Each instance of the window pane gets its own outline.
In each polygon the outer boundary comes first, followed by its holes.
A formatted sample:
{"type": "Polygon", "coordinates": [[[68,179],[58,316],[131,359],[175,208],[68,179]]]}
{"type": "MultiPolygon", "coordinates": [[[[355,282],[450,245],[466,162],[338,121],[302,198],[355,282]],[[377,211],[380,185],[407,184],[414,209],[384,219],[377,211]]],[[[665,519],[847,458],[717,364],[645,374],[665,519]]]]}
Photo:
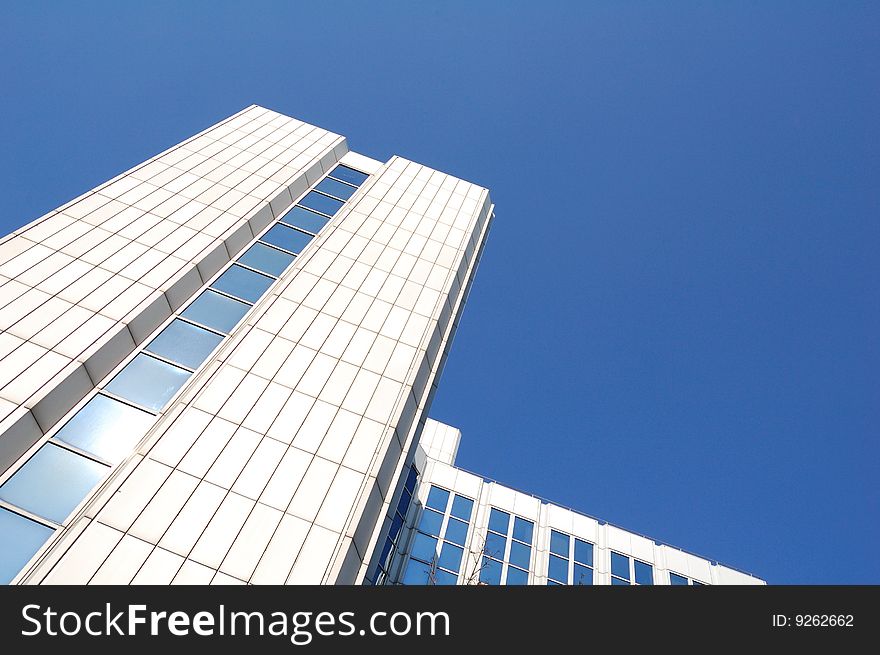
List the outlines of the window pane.
{"type": "Polygon", "coordinates": [[[473,501],[471,499],[457,495],[454,498],[451,511],[451,515],[469,522],[471,517],[473,505],[473,501]]]}
{"type": "Polygon", "coordinates": [[[273,282],[272,278],[233,264],[216,280],[211,284],[212,288],[219,290],[246,301],[255,302],[261,297],[273,282]]]}
{"type": "Polygon", "coordinates": [[[190,372],[178,367],[168,364],[148,355],[139,354],[126,365],[106,386],[107,390],[126,399],[153,410],[160,411],[190,376],[190,372]]]}
{"type": "Polygon", "coordinates": [[[378,566],[387,571],[388,567],[389,567],[393,550],[393,544],[391,538],[387,538],[379,559],[378,566]]]}
{"type": "Polygon", "coordinates": [[[578,562],[585,564],[589,566],[593,566],[593,544],[583,541],[579,539],[575,539],[574,559],[578,562]]]}
{"type": "Polygon", "coordinates": [[[688,586],[688,579],[685,577],[675,573],[670,572],[670,585],[675,586],[688,586]]]}
{"type": "Polygon", "coordinates": [[[568,559],[569,555],[569,546],[570,540],[569,535],[553,530],[551,531],[550,552],[554,553],[568,559]]]}
{"type": "Polygon", "coordinates": [[[391,540],[396,541],[402,527],[403,521],[399,515],[395,515],[393,519],[390,527],[388,536],[391,540]]]}
{"type": "Polygon", "coordinates": [[[529,569],[531,550],[530,547],[512,540],[511,544],[509,558],[509,562],[521,568],[529,569]]]}
{"type": "Polygon", "coordinates": [[[0,556],[0,584],[8,584],[41,546],[53,533],[52,529],[10,511],[0,508],[0,556]]]}
{"type": "Polygon", "coordinates": [[[442,547],[439,562],[440,567],[456,572],[460,570],[463,553],[463,549],[449,543],[444,543],[442,547]]]}
{"type": "Polygon", "coordinates": [[[298,204],[303,206],[323,213],[332,217],[344,203],[341,201],[327,196],[311,190],[298,204]]]}
{"type": "Polygon", "coordinates": [[[531,544],[532,542],[533,529],[534,525],[531,521],[515,516],[513,532],[513,538],[526,543],[531,544]]]}
{"type": "Polygon", "coordinates": [[[653,585],[653,569],[651,565],[637,560],[634,561],[635,576],[635,580],[637,584],[644,585],[653,585]]]}
{"type": "Polygon", "coordinates": [[[508,567],[506,583],[508,585],[528,585],[528,572],[514,567],[508,567]]]}
{"type": "Polygon", "coordinates": [[[441,512],[445,512],[448,503],[449,495],[448,491],[438,487],[432,486],[430,490],[426,505],[429,507],[439,510],[441,512]]]}
{"type": "Polygon", "coordinates": [[[261,237],[260,240],[287,250],[295,254],[299,254],[312,239],[312,236],[284,225],[276,224],[261,237]]]}
{"type": "Polygon", "coordinates": [[[155,420],[155,416],[98,393],[84,406],[56,433],[55,438],[98,456],[113,463],[117,463],[127,456],[134,446],[147,431],[155,420]]]}
{"type": "Polygon", "coordinates": [[[504,535],[507,535],[508,528],[510,517],[508,513],[499,510],[492,507],[488,525],[489,529],[504,535]]]}
{"type": "Polygon", "coordinates": [[[322,215],[318,214],[303,207],[296,206],[279,220],[284,223],[303,229],[309,232],[317,234],[327,223],[329,219],[322,215]]]}
{"type": "Polygon", "coordinates": [[[417,479],[418,473],[415,467],[410,467],[407,479],[405,483],[405,489],[412,493],[414,489],[417,479]]]}
{"type": "Polygon", "coordinates": [[[630,584],[628,581],[624,580],[614,577],[612,577],[611,584],[614,585],[624,585],[628,586],[630,584]]]}
{"type": "Polygon", "coordinates": [[[563,586],[563,583],[558,582],[548,579],[546,584],[548,585],[546,586],[563,586]]]}
{"type": "Polygon", "coordinates": [[[15,474],[0,487],[0,499],[7,501],[39,516],[61,523],[104,476],[110,468],[50,443],[41,448],[15,474]]]}
{"type": "Polygon", "coordinates": [[[592,585],[593,581],[593,570],[587,567],[576,563],[574,564],[573,579],[573,585],[592,585]]]}
{"type": "Polygon", "coordinates": [[[612,575],[618,576],[628,580],[630,579],[629,564],[629,558],[616,552],[611,552],[611,569],[612,575]]]}
{"type": "Polygon", "coordinates": [[[411,499],[410,492],[404,489],[398,502],[397,508],[397,512],[402,515],[406,516],[411,499]]]}
{"type": "Polygon", "coordinates": [[[452,573],[438,569],[434,573],[434,584],[439,586],[442,585],[456,585],[458,577],[457,573],[452,573]]]}
{"type": "Polygon", "coordinates": [[[317,185],[316,189],[340,199],[347,200],[357,189],[347,184],[342,183],[330,178],[325,178],[322,182],[317,185]]]}
{"type": "Polygon", "coordinates": [[[450,518],[447,524],[445,539],[452,542],[463,546],[465,543],[468,530],[468,524],[453,518],[450,518]]]}
{"type": "Polygon", "coordinates": [[[706,586],[707,584],[708,583],[701,582],[694,579],[693,581],[692,579],[692,585],[695,586],[706,586]]]}
{"type": "Polygon", "coordinates": [[[550,578],[566,584],[568,583],[568,560],[553,555],[549,555],[548,576],[550,578]]]}
{"type": "Polygon", "coordinates": [[[481,582],[492,585],[500,585],[502,566],[501,562],[496,561],[486,557],[483,557],[479,578],[481,582]]]}
{"type": "Polygon", "coordinates": [[[181,315],[185,317],[224,333],[229,333],[238,323],[251,307],[247,304],[224,296],[210,290],[205,290],[181,315]]]}
{"type": "Polygon", "coordinates": [[[429,509],[425,509],[422,514],[419,524],[418,529],[422,531],[436,536],[440,534],[440,530],[442,523],[443,515],[429,509]]]}
{"type": "Polygon", "coordinates": [[[416,533],[411,552],[411,556],[430,563],[436,556],[437,539],[420,533],[416,533]]]}
{"type": "Polygon", "coordinates": [[[252,245],[238,260],[239,262],[273,276],[280,276],[283,271],[294,261],[295,256],[258,242],[252,245]]]}
{"type": "Polygon", "coordinates": [[[500,559],[504,559],[506,542],[506,538],[491,532],[487,534],[484,553],[494,558],[500,559]]]}
{"type": "Polygon", "coordinates": [[[330,175],[340,180],[359,186],[367,179],[368,175],[366,174],[343,165],[339,165],[331,171],[330,175]]]}
{"type": "Polygon", "coordinates": [[[427,585],[430,572],[430,568],[428,564],[422,563],[410,558],[402,582],[405,585],[427,585]]]}
{"type": "Polygon", "coordinates": [[[224,337],[176,318],[147,346],[146,350],[193,369],[198,368],[221,342],[224,337]]]}

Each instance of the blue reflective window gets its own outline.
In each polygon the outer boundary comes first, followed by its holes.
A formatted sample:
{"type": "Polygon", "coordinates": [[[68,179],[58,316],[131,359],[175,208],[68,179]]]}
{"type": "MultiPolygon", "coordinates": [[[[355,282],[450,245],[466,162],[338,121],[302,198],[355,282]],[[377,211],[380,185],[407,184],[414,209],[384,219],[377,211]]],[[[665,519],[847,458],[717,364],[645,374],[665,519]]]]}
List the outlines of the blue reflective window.
{"type": "Polygon", "coordinates": [[[501,579],[502,563],[487,557],[483,557],[479,578],[481,582],[492,585],[500,585],[501,579]]]}
{"type": "Polygon", "coordinates": [[[430,572],[430,565],[416,560],[410,559],[401,583],[405,585],[427,585],[429,580],[430,572]]]}
{"type": "Polygon", "coordinates": [[[548,579],[546,584],[548,585],[546,586],[563,586],[563,583],[548,579]]]}
{"type": "Polygon", "coordinates": [[[0,584],[7,585],[53,533],[52,529],[10,511],[0,508],[0,556],[0,584]]]}
{"type": "Polygon", "coordinates": [[[313,237],[308,234],[284,225],[276,224],[263,235],[260,240],[278,247],[282,248],[295,254],[299,253],[306,247],[313,237]]]}
{"type": "Polygon", "coordinates": [[[485,554],[498,559],[504,559],[506,542],[506,538],[502,536],[489,532],[486,539],[485,546],[485,554]]]}
{"type": "Polygon", "coordinates": [[[424,561],[430,562],[436,557],[437,539],[420,533],[416,533],[411,552],[411,556],[424,561]]]}
{"type": "Polygon", "coordinates": [[[449,491],[432,485],[426,504],[428,507],[433,508],[441,512],[445,512],[448,503],[449,495],[449,491]]]}
{"type": "Polygon", "coordinates": [[[315,191],[310,191],[298,204],[310,209],[332,216],[339,210],[344,203],[339,200],[322,194],[315,191]]]}
{"type": "Polygon", "coordinates": [[[201,294],[181,315],[201,324],[224,333],[229,333],[238,323],[251,307],[247,304],[224,296],[208,289],[201,294]]]}
{"type": "Polygon", "coordinates": [[[331,171],[330,176],[357,186],[359,186],[368,178],[367,174],[343,165],[339,165],[331,171]]]}
{"type": "Polygon", "coordinates": [[[390,527],[388,536],[391,540],[396,541],[402,527],[403,521],[399,515],[395,514],[390,527]]]}
{"type": "Polygon", "coordinates": [[[342,200],[347,200],[357,189],[357,188],[330,178],[324,178],[315,188],[321,192],[326,193],[342,200]]]}
{"type": "Polygon", "coordinates": [[[56,433],[55,438],[114,463],[121,461],[147,431],[155,420],[156,416],[98,393],[84,406],[56,433]]]}
{"type": "Polygon", "coordinates": [[[22,508],[32,513],[61,524],[69,514],[104,476],[110,468],[53,444],[47,443],[41,448],[9,479],[0,488],[0,499],[22,508]]]}
{"type": "Polygon", "coordinates": [[[457,573],[451,573],[437,568],[434,572],[434,584],[439,586],[456,585],[458,577],[457,573]]]}
{"type": "Polygon", "coordinates": [[[693,581],[692,579],[692,585],[695,586],[706,586],[707,584],[708,583],[701,582],[694,579],[693,581]]]}
{"type": "Polygon", "coordinates": [[[280,219],[283,223],[317,234],[327,223],[329,219],[322,215],[302,207],[296,206],[280,219]]]}
{"type": "Polygon", "coordinates": [[[463,549],[462,548],[449,543],[444,543],[442,547],[439,562],[440,567],[456,572],[460,570],[463,553],[463,549]]]}
{"type": "Polygon", "coordinates": [[[405,488],[401,494],[399,501],[398,500],[397,510],[401,515],[406,516],[409,505],[411,501],[411,496],[409,492],[405,488]]]}
{"type": "Polygon", "coordinates": [[[548,577],[563,583],[568,583],[568,560],[550,554],[548,568],[548,577]]]}
{"type": "Polygon", "coordinates": [[[407,491],[412,495],[418,476],[418,472],[415,468],[411,466],[404,486],[407,491]]]}
{"type": "Polygon", "coordinates": [[[380,556],[378,564],[381,568],[387,571],[390,564],[393,548],[393,544],[391,538],[386,538],[386,541],[380,556]]]}
{"type": "Polygon", "coordinates": [[[555,530],[551,530],[550,551],[565,558],[569,558],[569,549],[570,539],[569,535],[559,532],[555,530]]]}
{"type": "Polygon", "coordinates": [[[132,360],[106,385],[106,389],[111,392],[144,407],[158,411],[161,410],[190,376],[190,372],[157,359],[141,352],[132,360]]]}
{"type": "Polygon", "coordinates": [[[629,563],[629,557],[623,555],[612,551],[611,556],[611,571],[612,575],[620,577],[629,580],[630,576],[629,563]]]}
{"type": "Polygon", "coordinates": [[[442,526],[443,515],[429,509],[425,509],[420,518],[418,529],[429,534],[437,536],[440,534],[441,524],[442,526]]]}
{"type": "Polygon", "coordinates": [[[458,495],[457,494],[454,498],[451,511],[451,515],[453,516],[469,522],[471,517],[473,506],[473,502],[471,499],[458,495]]]}
{"type": "Polygon", "coordinates": [[[261,297],[273,282],[273,278],[255,272],[238,265],[231,265],[210,287],[249,302],[254,303],[261,297]]]}
{"type": "Polygon", "coordinates": [[[520,517],[515,517],[513,532],[513,538],[526,543],[531,544],[532,540],[534,524],[530,521],[520,517]]]}
{"type": "Polygon", "coordinates": [[[614,577],[612,577],[611,582],[612,585],[624,585],[628,586],[630,584],[628,581],[614,577]]]}
{"type": "Polygon", "coordinates": [[[573,585],[592,585],[593,581],[593,572],[591,568],[576,563],[574,564],[573,579],[573,585]]]}
{"type": "Polygon", "coordinates": [[[489,522],[488,526],[490,530],[506,535],[508,530],[510,515],[507,513],[492,507],[490,514],[489,522]]]}
{"type": "Polygon", "coordinates": [[[219,344],[223,340],[222,336],[176,318],[146,347],[148,351],[185,366],[194,369],[201,365],[219,344]]]}
{"type": "Polygon", "coordinates": [[[583,541],[579,539],[575,539],[574,557],[575,561],[585,564],[589,566],[593,566],[593,544],[583,541]]]}
{"type": "Polygon", "coordinates": [[[506,582],[507,585],[528,585],[528,572],[514,567],[508,567],[506,582]]]}
{"type": "Polygon", "coordinates": [[[636,583],[640,585],[653,585],[653,569],[651,565],[641,561],[635,560],[634,564],[635,578],[636,583]]]}
{"type": "Polygon", "coordinates": [[[521,543],[514,541],[511,542],[510,553],[508,559],[509,562],[519,567],[527,569],[529,568],[531,552],[531,548],[521,543]]]}
{"type": "Polygon", "coordinates": [[[250,267],[276,277],[281,275],[294,260],[295,256],[259,242],[252,245],[243,255],[239,257],[238,261],[250,267]]]}
{"type": "Polygon", "coordinates": [[[452,542],[463,546],[465,543],[468,530],[468,524],[454,518],[450,518],[447,524],[445,539],[452,542]]]}
{"type": "Polygon", "coordinates": [[[688,586],[688,578],[675,573],[670,572],[670,585],[677,586],[688,586]]]}

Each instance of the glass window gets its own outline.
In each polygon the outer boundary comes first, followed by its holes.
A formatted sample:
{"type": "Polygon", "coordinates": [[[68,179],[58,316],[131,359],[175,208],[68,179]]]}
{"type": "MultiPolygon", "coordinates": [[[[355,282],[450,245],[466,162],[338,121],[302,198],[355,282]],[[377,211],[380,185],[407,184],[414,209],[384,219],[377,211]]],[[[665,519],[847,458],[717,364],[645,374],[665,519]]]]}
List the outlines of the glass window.
{"type": "Polygon", "coordinates": [[[462,548],[449,543],[444,543],[442,547],[439,562],[440,567],[453,571],[458,572],[460,569],[463,553],[463,549],[462,548]]]}
{"type": "Polygon", "coordinates": [[[430,572],[430,565],[410,558],[402,581],[403,585],[424,585],[428,584],[430,572]]]}
{"type": "Polygon", "coordinates": [[[516,541],[511,541],[510,552],[508,560],[511,563],[519,567],[529,569],[531,551],[530,547],[516,541]]]}
{"type": "Polygon", "coordinates": [[[0,555],[0,584],[8,584],[52,534],[53,530],[48,527],[0,507],[0,555]]]}
{"type": "Polygon", "coordinates": [[[299,253],[306,247],[313,237],[310,235],[285,225],[276,224],[263,235],[260,240],[278,247],[282,248],[295,254],[299,253]]]}
{"type": "Polygon", "coordinates": [[[392,541],[396,541],[397,537],[399,534],[403,524],[403,519],[397,514],[395,514],[390,527],[389,532],[389,537],[392,541]]]}
{"type": "Polygon", "coordinates": [[[273,278],[255,272],[237,265],[232,265],[216,280],[210,286],[215,289],[249,302],[256,302],[265,292],[273,282],[273,278]]]}
{"type": "Polygon", "coordinates": [[[324,178],[315,188],[321,192],[326,193],[342,200],[347,200],[357,189],[357,188],[330,178],[324,178]]]}
{"type": "Polygon", "coordinates": [[[628,586],[630,583],[627,581],[619,578],[613,577],[612,576],[611,583],[613,585],[624,585],[628,586]]]}
{"type": "Polygon", "coordinates": [[[409,470],[407,479],[404,486],[407,491],[412,495],[418,476],[418,472],[415,468],[411,466],[409,470]]]}
{"type": "Polygon", "coordinates": [[[589,566],[593,566],[593,544],[583,541],[579,539],[575,539],[574,557],[575,561],[585,564],[589,566]]]}
{"type": "Polygon", "coordinates": [[[432,486],[430,490],[426,505],[441,512],[445,512],[448,503],[449,495],[449,491],[435,486],[432,486]]]}
{"type": "Polygon", "coordinates": [[[238,260],[241,263],[273,276],[280,276],[294,260],[295,256],[288,253],[259,242],[252,245],[238,260]]]}
{"type": "Polygon", "coordinates": [[[201,324],[228,334],[238,323],[251,307],[247,304],[224,296],[208,289],[201,294],[181,315],[201,324]]]}
{"type": "Polygon", "coordinates": [[[468,530],[468,524],[462,521],[452,518],[450,518],[447,524],[445,539],[459,545],[464,545],[465,543],[468,530]]]}
{"type": "Polygon", "coordinates": [[[489,529],[504,535],[507,535],[508,528],[510,517],[508,513],[499,510],[492,507],[488,525],[489,529]]]}
{"type": "Polygon", "coordinates": [[[515,517],[513,532],[513,538],[531,545],[533,532],[534,523],[520,517],[515,517]]]}
{"type": "Polygon", "coordinates": [[[147,431],[155,420],[156,416],[98,393],[84,406],[56,433],[55,438],[114,463],[121,461],[147,431]]]}
{"type": "Polygon", "coordinates": [[[344,203],[339,200],[311,190],[298,204],[310,209],[332,216],[339,210],[344,203]]]}
{"type": "Polygon", "coordinates": [[[404,489],[401,494],[397,507],[397,512],[404,516],[406,516],[409,505],[411,501],[411,496],[410,492],[404,489]]]}
{"type": "Polygon", "coordinates": [[[296,206],[280,219],[283,223],[317,234],[328,222],[327,217],[302,207],[296,206]]]}
{"type": "Polygon", "coordinates": [[[425,509],[422,514],[419,524],[418,529],[429,534],[437,536],[439,535],[443,519],[443,515],[435,511],[429,509],[425,509]]]}
{"type": "Polygon", "coordinates": [[[390,564],[391,560],[391,556],[393,549],[393,543],[390,537],[385,540],[386,541],[380,556],[378,564],[382,569],[387,570],[390,564]]]}
{"type": "Polygon", "coordinates": [[[485,554],[498,559],[504,559],[506,542],[506,538],[490,532],[487,535],[485,546],[485,554]]]}
{"type": "Polygon", "coordinates": [[[653,569],[651,564],[635,560],[634,565],[636,583],[640,585],[653,585],[653,569]]]}
{"type": "Polygon", "coordinates": [[[677,586],[688,586],[688,578],[672,572],[670,572],[670,585],[677,586]]]}
{"type": "Polygon", "coordinates": [[[483,557],[479,578],[481,582],[492,585],[500,585],[501,579],[502,563],[487,557],[483,557]]]}
{"type": "Polygon", "coordinates": [[[707,584],[708,583],[701,582],[695,579],[691,581],[691,582],[693,586],[706,586],[707,584]]]}
{"type": "Polygon", "coordinates": [[[451,511],[452,516],[468,521],[470,520],[473,506],[473,502],[471,499],[457,495],[454,498],[451,511]]]}
{"type": "Polygon", "coordinates": [[[623,555],[612,551],[611,556],[611,571],[612,575],[620,577],[626,580],[630,580],[629,557],[623,555]]]}
{"type": "Polygon", "coordinates": [[[551,530],[550,551],[567,559],[569,556],[569,546],[570,540],[569,535],[559,532],[555,530],[551,530]]]}
{"type": "Polygon", "coordinates": [[[563,586],[563,583],[558,582],[550,579],[548,579],[546,584],[548,585],[546,586],[563,586]]]}
{"type": "Polygon", "coordinates": [[[569,563],[567,559],[564,559],[554,555],[550,555],[548,567],[548,577],[563,583],[568,583],[568,567],[569,563]]]}
{"type": "Polygon", "coordinates": [[[222,340],[222,336],[176,318],[146,347],[148,351],[192,369],[198,368],[222,340]]]}
{"type": "Polygon", "coordinates": [[[507,585],[528,585],[528,572],[514,567],[508,567],[506,582],[507,585]]]}
{"type": "Polygon", "coordinates": [[[456,585],[457,583],[458,575],[454,573],[450,573],[439,569],[434,570],[434,585],[456,585]]]}
{"type": "Polygon", "coordinates": [[[593,572],[591,568],[576,563],[574,564],[573,579],[573,585],[592,585],[593,581],[593,572]]]}
{"type": "Polygon", "coordinates": [[[359,186],[368,178],[367,174],[356,170],[341,164],[331,171],[330,175],[337,179],[359,186]]]}
{"type": "Polygon", "coordinates": [[[191,376],[190,372],[157,359],[141,352],[132,360],[106,385],[106,389],[111,392],[144,407],[158,411],[162,409],[170,399],[186,381],[191,376]]]}
{"type": "Polygon", "coordinates": [[[48,442],[41,448],[10,478],[0,488],[0,499],[20,507],[37,515],[59,523],[63,522],[70,513],[104,476],[110,468],[48,442]]]}
{"type": "Polygon", "coordinates": [[[424,561],[431,562],[436,556],[436,552],[438,540],[434,537],[431,537],[420,533],[416,533],[411,552],[411,556],[424,561]]]}

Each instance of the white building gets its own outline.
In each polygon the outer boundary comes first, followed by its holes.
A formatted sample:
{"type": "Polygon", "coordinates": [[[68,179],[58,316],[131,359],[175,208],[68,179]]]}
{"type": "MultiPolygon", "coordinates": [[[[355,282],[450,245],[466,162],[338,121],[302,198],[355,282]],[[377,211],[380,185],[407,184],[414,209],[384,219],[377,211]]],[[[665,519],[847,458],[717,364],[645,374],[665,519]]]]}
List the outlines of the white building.
{"type": "Polygon", "coordinates": [[[350,152],[343,137],[253,105],[16,231],[0,241],[0,583],[181,583],[210,584],[418,582],[420,565],[426,582],[547,582],[583,582],[586,565],[595,583],[621,582],[624,557],[630,569],[626,581],[644,581],[648,564],[654,583],[669,583],[669,571],[704,584],[761,581],[524,495],[452,467],[458,431],[427,420],[428,409],[494,213],[487,189],[395,156],[384,163],[350,152]],[[561,574],[561,534],[569,539],[566,575],[561,574]],[[458,576],[452,573],[457,548],[462,548],[458,576]],[[416,503],[406,499],[418,484],[416,503]],[[467,574],[467,557],[478,561],[467,574]]]}

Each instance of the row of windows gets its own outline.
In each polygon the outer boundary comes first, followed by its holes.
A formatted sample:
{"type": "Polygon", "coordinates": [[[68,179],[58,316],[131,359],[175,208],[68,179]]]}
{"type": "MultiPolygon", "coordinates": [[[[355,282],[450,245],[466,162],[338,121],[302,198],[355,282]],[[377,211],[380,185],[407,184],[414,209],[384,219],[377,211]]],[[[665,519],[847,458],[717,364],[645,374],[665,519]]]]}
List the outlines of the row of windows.
{"type": "Polygon", "coordinates": [[[8,583],[89,492],[104,478],[111,466],[121,461],[150,428],[156,416],[310,241],[368,176],[347,166],[338,166],[217,278],[126,365],[0,487],[0,563],[0,584],[8,583]]]}
{"type": "Polygon", "coordinates": [[[480,582],[491,585],[523,585],[528,583],[534,528],[534,523],[522,517],[512,515],[496,508],[491,507],[479,578],[480,582]]]}
{"type": "Polygon", "coordinates": [[[593,585],[593,544],[556,530],[551,530],[550,549],[548,567],[548,585],[593,585]]]}
{"type": "Polygon", "coordinates": [[[370,580],[373,585],[383,585],[388,577],[391,563],[398,546],[399,538],[410,507],[419,473],[415,466],[411,465],[387,535],[376,567],[370,580]]]}

